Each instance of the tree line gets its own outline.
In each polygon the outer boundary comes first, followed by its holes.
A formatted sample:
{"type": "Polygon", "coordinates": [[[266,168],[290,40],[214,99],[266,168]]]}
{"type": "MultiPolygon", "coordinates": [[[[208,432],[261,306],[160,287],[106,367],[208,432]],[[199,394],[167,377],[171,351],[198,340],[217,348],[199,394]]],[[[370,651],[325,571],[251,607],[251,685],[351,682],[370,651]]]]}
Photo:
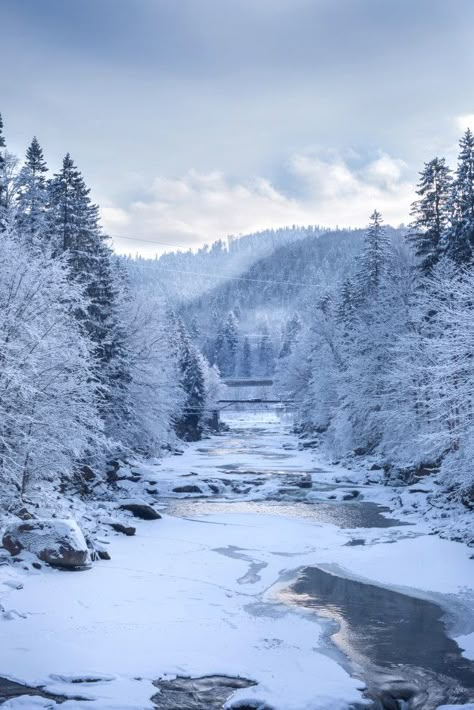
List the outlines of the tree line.
{"type": "Polygon", "coordinates": [[[474,355],[474,135],[468,129],[461,139],[457,167],[453,172],[441,157],[424,164],[404,241],[390,238],[378,210],[372,213],[361,251],[351,272],[335,284],[315,289],[310,300],[312,310],[306,314],[309,324],[300,332],[291,353],[278,363],[278,386],[297,401],[300,428],[318,435],[332,457],[374,454],[383,464],[388,476],[411,480],[414,473],[440,469],[440,481],[448,494],[470,502],[474,497],[474,355]]]}
{"type": "Polygon", "coordinates": [[[100,224],[98,206],[93,203],[88,186],[68,152],[59,171],[50,176],[40,143],[34,137],[22,162],[8,151],[0,115],[0,235],[3,253],[0,262],[0,473],[3,497],[19,499],[44,481],[80,477],[85,465],[101,480],[109,461],[134,454],[153,456],[176,445],[178,439],[198,439],[209,425],[220,378],[193,342],[186,327],[158,287],[153,291],[130,278],[125,264],[115,256],[100,224]]]}

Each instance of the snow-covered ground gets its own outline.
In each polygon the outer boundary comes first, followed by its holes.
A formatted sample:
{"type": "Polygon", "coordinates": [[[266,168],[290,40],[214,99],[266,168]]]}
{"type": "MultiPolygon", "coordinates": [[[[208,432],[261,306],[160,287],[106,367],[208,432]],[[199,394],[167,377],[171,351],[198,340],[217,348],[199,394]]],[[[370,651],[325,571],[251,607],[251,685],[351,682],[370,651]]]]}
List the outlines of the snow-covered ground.
{"type": "MultiPolygon", "coordinates": [[[[0,566],[0,602],[6,612],[0,622],[0,676],[46,687],[49,692],[89,699],[68,701],[60,706],[67,709],[141,710],[154,707],[149,698],[157,691],[151,681],[177,675],[225,674],[253,679],[258,685],[236,692],[228,706],[259,699],[277,710],[341,710],[356,702],[362,703],[363,682],[349,675],[336,652],[328,650],[328,623],[311,613],[282,603],[280,592],[300,567],[316,565],[345,572],[347,576],[428,598],[457,611],[451,630],[468,658],[474,658],[474,563],[468,546],[431,535],[429,524],[413,511],[408,526],[350,528],[302,517],[252,512],[218,512],[178,517],[164,513],[161,520],[149,522],[132,521],[137,528],[136,537],[124,537],[100,528],[99,537],[107,542],[113,560],[96,563],[89,571],[73,573],[48,569],[24,570],[20,564],[0,566]],[[364,545],[346,545],[356,538],[364,538],[364,545]]],[[[293,489],[303,500],[339,497],[354,489],[352,474],[322,464],[311,450],[299,450],[297,440],[283,423],[269,415],[253,421],[244,415],[230,423],[236,431],[189,446],[182,455],[134,468],[141,480],[121,482],[123,495],[162,502],[162,496],[189,497],[189,493],[173,493],[173,488],[191,484],[217,499],[261,500],[274,493],[284,501],[290,478],[311,473],[313,488],[293,489]],[[346,475],[351,480],[336,487],[334,481],[346,475]]],[[[3,707],[55,707],[53,701],[29,697],[7,702],[3,707]]],[[[386,503],[389,495],[384,486],[356,487],[368,498],[386,503]]]]}

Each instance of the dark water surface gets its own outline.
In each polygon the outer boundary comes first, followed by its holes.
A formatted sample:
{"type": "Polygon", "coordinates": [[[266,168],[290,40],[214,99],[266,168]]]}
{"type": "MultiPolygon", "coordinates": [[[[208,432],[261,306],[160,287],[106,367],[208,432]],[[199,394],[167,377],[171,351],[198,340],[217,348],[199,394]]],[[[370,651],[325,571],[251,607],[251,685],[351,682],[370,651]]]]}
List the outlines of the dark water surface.
{"type": "MultiPolygon", "coordinates": [[[[333,619],[338,623],[339,629],[332,638],[336,643],[357,665],[374,667],[391,672],[401,672],[406,677],[406,667],[418,669],[413,675],[416,687],[422,678],[428,685],[433,682],[436,701],[467,702],[474,701],[474,663],[461,655],[461,651],[456,642],[447,636],[443,618],[444,612],[437,604],[388,589],[346,578],[315,567],[308,567],[303,570],[295,583],[282,593],[282,600],[311,609],[324,616],[333,619]]],[[[414,707],[431,707],[429,697],[414,707]]],[[[427,693],[427,688],[418,687],[416,691],[427,693]]]]}
{"type": "MultiPolygon", "coordinates": [[[[331,621],[331,639],[342,652],[340,660],[352,674],[361,678],[367,685],[366,695],[372,702],[371,707],[381,710],[435,710],[439,705],[474,702],[474,663],[463,657],[459,646],[447,635],[443,609],[435,602],[331,573],[317,567],[305,567],[295,582],[278,594],[282,602],[312,610],[331,621]]],[[[384,528],[406,525],[401,521],[386,517],[387,509],[359,498],[351,501],[304,501],[297,498],[306,492],[291,489],[293,476],[311,475],[313,491],[340,487],[317,482],[317,468],[309,472],[290,464],[291,454],[262,445],[262,432],[247,433],[234,430],[233,435],[220,441],[217,447],[201,448],[202,453],[216,458],[216,472],[226,475],[273,478],[285,485],[288,498],[259,500],[174,499],[169,501],[166,512],[171,515],[188,518],[227,514],[270,515],[333,524],[345,529],[384,528]],[[253,464],[232,462],[232,454],[251,455],[253,464]],[[265,460],[275,462],[266,468],[265,460]]],[[[215,550],[231,556],[247,558],[237,549],[215,550]]],[[[360,534],[347,544],[357,545],[365,543],[360,534]]],[[[258,579],[259,571],[253,565],[248,572],[258,579]]],[[[342,482],[340,488],[348,489],[348,482],[342,482]]],[[[403,585],[403,568],[399,584],[403,585]]]]}

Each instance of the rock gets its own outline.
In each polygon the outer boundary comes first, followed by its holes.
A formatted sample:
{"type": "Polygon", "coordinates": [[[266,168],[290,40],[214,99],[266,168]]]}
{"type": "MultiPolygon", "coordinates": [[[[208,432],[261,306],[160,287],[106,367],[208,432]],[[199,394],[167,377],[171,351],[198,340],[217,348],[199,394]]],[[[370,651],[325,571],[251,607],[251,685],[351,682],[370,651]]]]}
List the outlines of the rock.
{"type": "Polygon", "coordinates": [[[144,520],[154,520],[161,519],[161,515],[151,506],[147,504],[129,503],[131,504],[122,504],[120,507],[121,510],[125,510],[131,512],[134,517],[144,520]]]}
{"type": "Polygon", "coordinates": [[[347,543],[344,544],[347,546],[360,546],[365,545],[365,540],[360,538],[350,539],[347,543]]]}
{"type": "Polygon", "coordinates": [[[41,687],[35,687],[27,686],[5,678],[0,677],[0,705],[9,700],[15,704],[15,698],[20,698],[21,705],[16,707],[22,707],[27,708],[27,704],[26,698],[31,697],[30,708],[58,707],[55,702],[61,703],[72,698],[48,693],[41,687]],[[38,701],[37,703],[36,698],[42,698],[52,701],[55,704],[38,701]]]}
{"type": "Polygon", "coordinates": [[[42,569],[42,567],[41,563],[37,562],[33,562],[32,565],[33,568],[38,570],[42,569]]]}
{"type": "Polygon", "coordinates": [[[26,507],[21,507],[16,513],[17,517],[24,521],[34,519],[35,516],[29,511],[28,511],[26,507]]]}
{"type": "Polygon", "coordinates": [[[2,544],[14,557],[23,551],[33,553],[42,561],[53,567],[64,569],[82,569],[90,566],[91,562],[90,554],[83,534],[76,522],[72,519],[61,520],[57,519],[40,519],[13,524],[9,526],[3,535],[2,544]]]}
{"type": "Polygon", "coordinates": [[[116,460],[112,460],[107,462],[106,469],[106,475],[108,483],[115,483],[119,478],[118,473],[121,467],[122,462],[116,460]]]}
{"type": "Polygon", "coordinates": [[[93,539],[86,535],[86,542],[90,552],[92,560],[95,561],[99,559],[102,560],[111,560],[111,557],[109,553],[105,548],[103,544],[93,539]]]}
{"type": "Polygon", "coordinates": [[[304,474],[301,478],[297,479],[290,484],[301,489],[308,489],[312,488],[312,479],[310,474],[304,474]]]}
{"type": "Polygon", "coordinates": [[[370,466],[369,470],[372,471],[383,470],[383,469],[382,465],[375,463],[374,463],[370,466]]]}
{"type": "Polygon", "coordinates": [[[81,469],[80,468],[80,472],[84,479],[89,482],[95,479],[95,474],[93,470],[87,465],[83,465],[81,469]]]}
{"type": "Polygon", "coordinates": [[[132,526],[127,526],[117,522],[108,523],[113,530],[119,533],[121,533],[127,536],[133,536],[136,532],[136,528],[132,526]]]}
{"type": "MultiPolygon", "coordinates": [[[[215,675],[196,678],[177,677],[173,680],[164,680],[154,681],[154,685],[161,691],[151,699],[155,706],[161,710],[201,710],[220,710],[235,691],[255,685],[255,682],[244,678],[235,678],[215,675]]],[[[240,703],[235,706],[242,710],[269,710],[268,706],[259,702],[255,704],[247,702],[244,704],[240,703]]]]}
{"type": "Polygon", "coordinates": [[[196,485],[183,485],[185,486],[180,486],[173,488],[173,492],[178,493],[202,493],[202,490],[196,485]]]}
{"type": "Polygon", "coordinates": [[[342,500],[345,501],[349,501],[359,497],[359,491],[355,490],[353,490],[346,494],[344,494],[342,500]]]}

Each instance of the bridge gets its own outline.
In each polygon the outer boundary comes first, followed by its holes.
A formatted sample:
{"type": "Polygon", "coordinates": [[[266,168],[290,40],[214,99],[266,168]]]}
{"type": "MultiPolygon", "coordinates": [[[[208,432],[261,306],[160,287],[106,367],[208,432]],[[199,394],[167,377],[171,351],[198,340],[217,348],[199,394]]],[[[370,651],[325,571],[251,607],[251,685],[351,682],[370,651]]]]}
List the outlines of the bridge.
{"type": "Polygon", "coordinates": [[[273,379],[263,378],[227,378],[222,380],[224,385],[235,388],[238,387],[251,387],[272,386],[274,383],[273,379]]]}
{"type": "Polygon", "coordinates": [[[293,401],[280,399],[271,389],[274,383],[273,379],[265,377],[256,378],[227,378],[223,379],[223,383],[228,388],[253,388],[258,390],[252,392],[248,398],[243,398],[241,393],[236,393],[236,397],[232,397],[226,392],[218,402],[219,411],[231,408],[235,406],[239,409],[244,405],[258,409],[255,405],[276,405],[280,408],[289,409],[294,405],[293,401]],[[268,389],[268,397],[265,396],[262,391],[257,388],[268,389]]]}

